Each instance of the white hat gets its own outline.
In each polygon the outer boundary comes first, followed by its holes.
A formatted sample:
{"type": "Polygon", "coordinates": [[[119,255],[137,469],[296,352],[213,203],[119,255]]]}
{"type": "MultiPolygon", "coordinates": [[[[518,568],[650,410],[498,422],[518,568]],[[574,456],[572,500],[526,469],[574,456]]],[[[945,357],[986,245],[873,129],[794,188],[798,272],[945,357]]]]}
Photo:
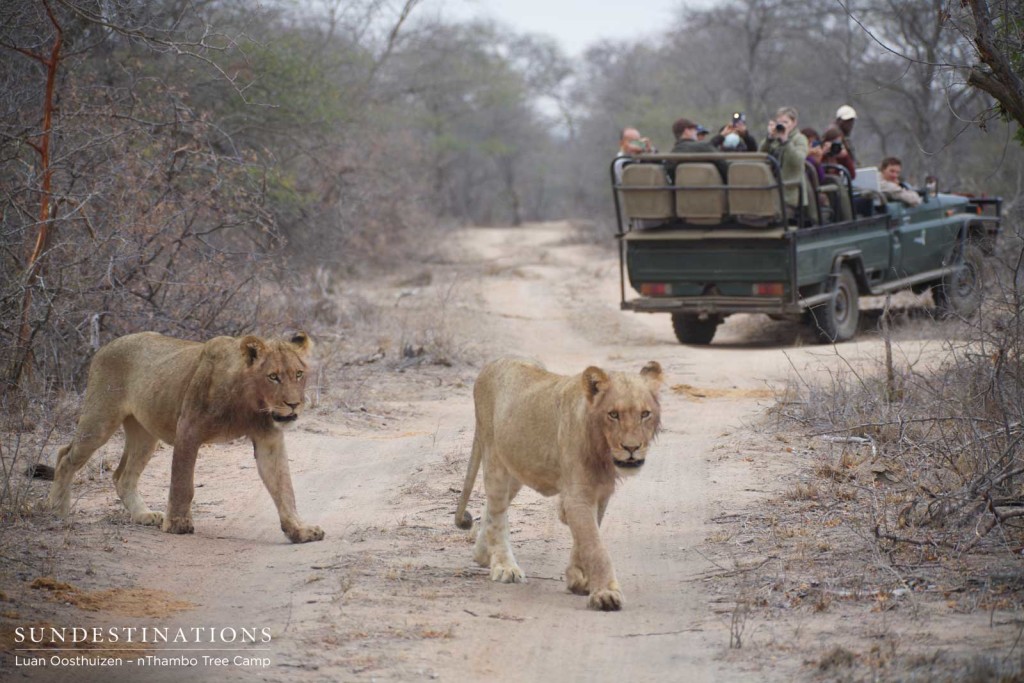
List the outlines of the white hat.
{"type": "Polygon", "coordinates": [[[856,112],[852,106],[848,105],[842,105],[837,109],[836,114],[836,118],[840,120],[848,120],[856,118],[856,112]]]}

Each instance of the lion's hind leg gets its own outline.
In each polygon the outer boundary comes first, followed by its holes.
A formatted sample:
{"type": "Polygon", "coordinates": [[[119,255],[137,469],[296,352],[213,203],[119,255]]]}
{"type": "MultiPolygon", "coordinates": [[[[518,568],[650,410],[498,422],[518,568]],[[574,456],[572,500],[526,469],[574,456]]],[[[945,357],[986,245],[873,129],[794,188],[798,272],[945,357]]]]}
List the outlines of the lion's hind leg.
{"type": "Polygon", "coordinates": [[[491,581],[506,583],[518,583],[525,582],[525,576],[515,559],[511,547],[507,513],[510,502],[518,492],[522,484],[512,476],[505,467],[493,461],[485,462],[484,480],[487,501],[482,517],[474,554],[474,559],[483,566],[489,566],[491,581]]]}
{"type": "Polygon", "coordinates": [[[134,418],[129,416],[123,424],[125,432],[125,446],[119,465],[114,473],[113,478],[118,495],[129,512],[133,523],[145,525],[160,526],[163,521],[163,513],[150,510],[138,492],[138,481],[154,452],[159,440],[151,434],[134,418]]]}
{"type": "Polygon", "coordinates": [[[74,476],[86,463],[99,447],[105,444],[120,425],[123,418],[120,414],[113,417],[102,415],[103,409],[89,410],[89,396],[87,392],[86,406],[79,420],[71,442],[59,450],[54,471],[54,478],[46,504],[49,509],[63,516],[69,515],[70,509],[70,489],[74,476]]]}

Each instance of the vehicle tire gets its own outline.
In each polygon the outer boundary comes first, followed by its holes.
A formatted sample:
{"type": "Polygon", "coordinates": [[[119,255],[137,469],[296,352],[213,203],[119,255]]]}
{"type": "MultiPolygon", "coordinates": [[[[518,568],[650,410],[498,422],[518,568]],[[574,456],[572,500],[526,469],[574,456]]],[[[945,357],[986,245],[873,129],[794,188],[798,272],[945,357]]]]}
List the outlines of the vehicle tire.
{"type": "Polygon", "coordinates": [[[941,282],[932,289],[936,306],[941,315],[948,317],[969,318],[977,311],[980,306],[983,294],[983,254],[980,248],[969,241],[963,248],[960,260],[962,267],[953,273],[944,276],[941,282]]]}
{"type": "Polygon", "coordinates": [[[819,340],[824,343],[832,343],[846,341],[854,337],[858,329],[859,317],[858,288],[852,269],[843,265],[838,276],[833,297],[830,302],[807,310],[808,321],[819,340]]]}
{"type": "Polygon", "coordinates": [[[717,327],[722,322],[718,316],[709,316],[703,320],[696,314],[677,313],[672,315],[673,330],[678,341],[684,344],[701,345],[708,345],[714,337],[717,327]]]}

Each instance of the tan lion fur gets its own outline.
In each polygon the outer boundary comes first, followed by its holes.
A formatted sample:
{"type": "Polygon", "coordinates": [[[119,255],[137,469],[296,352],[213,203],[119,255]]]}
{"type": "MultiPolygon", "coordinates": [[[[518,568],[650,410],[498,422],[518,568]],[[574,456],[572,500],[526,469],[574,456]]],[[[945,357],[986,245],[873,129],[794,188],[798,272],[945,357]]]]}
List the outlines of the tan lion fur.
{"type": "Polygon", "coordinates": [[[604,371],[594,366],[573,377],[550,373],[537,363],[515,359],[500,359],[483,368],[474,387],[476,427],[470,461],[455,516],[457,526],[469,529],[473,518],[465,511],[479,468],[483,465],[486,503],[476,541],[474,560],[491,570],[492,581],[519,582],[525,578],[513,555],[509,540],[507,508],[524,483],[547,497],[560,493],[559,518],[571,528],[574,544],[565,578],[570,591],[590,596],[589,607],[608,610],[622,609],[623,595],[598,530],[618,477],[635,473],[645,460],[648,447],[660,428],[660,406],[657,395],[663,380],[660,364],[651,361],[637,374],[604,371]]]}
{"type": "Polygon", "coordinates": [[[325,533],[318,527],[305,525],[297,515],[282,428],[297,419],[304,405],[306,360],[313,345],[307,335],[298,332],[287,339],[217,337],[204,343],[179,340],[148,331],[119,338],[98,350],[91,363],[87,387],[77,428],[70,444],[60,449],[47,505],[64,516],[70,512],[70,486],[74,475],[122,425],[125,432],[125,448],[113,477],[116,489],[134,523],[160,526],[168,533],[193,533],[191,507],[196,457],[201,444],[250,437],[259,473],[278,510],[282,529],[292,542],[320,541],[325,533]],[[166,515],[148,509],[137,490],[138,480],[160,440],[173,446],[171,482],[166,515]]]}

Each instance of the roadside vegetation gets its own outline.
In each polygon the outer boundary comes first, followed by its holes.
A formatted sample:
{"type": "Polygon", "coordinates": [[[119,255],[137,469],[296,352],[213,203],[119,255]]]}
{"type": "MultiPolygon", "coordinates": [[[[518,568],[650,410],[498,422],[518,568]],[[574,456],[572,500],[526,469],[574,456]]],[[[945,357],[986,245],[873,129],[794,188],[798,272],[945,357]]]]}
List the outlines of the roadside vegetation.
{"type": "Polygon", "coordinates": [[[817,470],[821,484],[856,484],[842,494],[856,502],[854,514],[875,539],[881,552],[898,554],[906,564],[960,558],[972,552],[1004,554],[1019,561],[1024,542],[1024,499],[1019,495],[1024,468],[1024,318],[1021,287],[1020,240],[1010,233],[987,268],[985,301],[980,313],[969,320],[941,320],[946,335],[912,356],[902,350],[883,314],[879,333],[885,342],[885,355],[875,363],[849,362],[844,369],[831,374],[826,382],[800,378],[790,389],[792,396],[778,412],[782,421],[803,427],[808,435],[833,445],[820,451],[824,458],[817,470]]]}
{"type": "Polygon", "coordinates": [[[1013,233],[1022,222],[1019,213],[1007,221],[1008,234],[986,269],[986,294],[980,314],[970,319],[912,320],[885,309],[875,333],[883,342],[881,354],[859,355],[851,345],[835,345],[836,371],[797,368],[769,414],[768,430],[782,446],[787,466],[783,494],[759,506],[717,519],[719,530],[713,540],[744,551],[731,559],[737,602],[732,611],[733,647],[742,647],[761,623],[803,613],[856,615],[864,623],[843,642],[822,650],[801,645],[811,678],[826,680],[1016,681],[1024,678],[1024,656],[1016,645],[1004,652],[972,655],[956,647],[956,636],[914,639],[912,628],[940,630],[943,611],[984,615],[992,623],[1020,623],[1024,600],[1021,568],[1024,548],[1024,498],[1020,495],[1024,463],[1024,336],[1021,279],[1021,240],[1013,233]],[[910,614],[911,621],[890,625],[884,615],[896,611],[910,614]],[[921,324],[929,325],[929,334],[920,335],[921,324]]]}

